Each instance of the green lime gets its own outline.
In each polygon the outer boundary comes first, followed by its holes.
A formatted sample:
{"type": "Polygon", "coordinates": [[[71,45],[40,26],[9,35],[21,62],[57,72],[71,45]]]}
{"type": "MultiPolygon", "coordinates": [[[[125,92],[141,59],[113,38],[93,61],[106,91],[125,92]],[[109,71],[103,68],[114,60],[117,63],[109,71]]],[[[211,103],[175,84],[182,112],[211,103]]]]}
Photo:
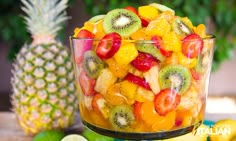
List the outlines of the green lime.
{"type": "Polygon", "coordinates": [[[84,137],[88,139],[88,141],[114,141],[114,138],[113,138],[99,134],[95,132],[94,132],[91,130],[87,128],[83,131],[82,135],[84,136],[84,137]]]}
{"type": "Polygon", "coordinates": [[[43,131],[39,133],[35,136],[34,135],[33,141],[61,141],[61,139],[65,136],[64,132],[60,131],[52,130],[47,130],[43,131]]]}
{"type": "Polygon", "coordinates": [[[80,135],[74,134],[70,134],[72,135],[68,135],[64,137],[61,141],[89,141],[87,139],[80,135]]]}

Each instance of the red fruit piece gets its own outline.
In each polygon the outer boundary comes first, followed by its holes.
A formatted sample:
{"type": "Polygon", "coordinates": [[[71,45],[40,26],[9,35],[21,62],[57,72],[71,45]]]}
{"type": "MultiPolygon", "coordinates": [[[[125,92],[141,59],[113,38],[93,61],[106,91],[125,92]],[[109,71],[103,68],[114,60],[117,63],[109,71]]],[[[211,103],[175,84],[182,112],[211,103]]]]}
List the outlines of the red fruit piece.
{"type": "Polygon", "coordinates": [[[121,36],[117,33],[113,32],[113,33],[106,34],[101,40],[98,45],[96,49],[96,52],[98,56],[102,59],[106,59],[110,58],[119,50],[121,43],[121,36]]]}
{"type": "Polygon", "coordinates": [[[148,90],[152,90],[151,89],[149,85],[148,82],[144,81],[146,80],[138,76],[134,75],[130,73],[128,73],[125,78],[125,80],[127,80],[132,83],[136,84],[148,90]]]}
{"type": "Polygon", "coordinates": [[[138,13],[137,9],[131,6],[126,6],[128,7],[123,8],[130,11],[136,14],[137,16],[138,14],[138,13]]]}
{"type": "Polygon", "coordinates": [[[194,58],[198,56],[201,52],[203,48],[203,44],[204,44],[202,39],[201,38],[198,34],[192,34],[188,35],[183,39],[182,44],[182,52],[186,57],[190,58],[194,58]]]}
{"type": "Polygon", "coordinates": [[[180,102],[181,96],[177,93],[174,91],[170,89],[165,89],[163,90],[159,93],[156,95],[155,96],[154,101],[155,109],[159,115],[164,116],[175,109],[179,104],[180,102]]]}
{"type": "Polygon", "coordinates": [[[89,95],[94,95],[95,93],[94,87],[96,82],[96,80],[94,79],[92,79],[89,77],[87,75],[84,71],[82,71],[79,76],[79,83],[82,91],[84,95],[91,96],[89,95]]]}
{"type": "Polygon", "coordinates": [[[142,103],[137,101],[133,104],[133,109],[134,115],[136,120],[141,120],[141,109],[142,103]]]}
{"type": "Polygon", "coordinates": [[[77,36],[77,38],[88,38],[93,39],[95,36],[93,33],[85,29],[84,29],[80,30],[80,31],[77,36]]]}
{"type": "Polygon", "coordinates": [[[103,96],[104,95],[102,95],[98,93],[96,94],[95,95],[92,100],[92,108],[97,111],[100,111],[99,101],[104,101],[105,100],[103,96]]]}
{"type": "Polygon", "coordinates": [[[167,57],[169,57],[173,54],[171,53],[173,52],[167,51],[164,49],[162,41],[160,37],[158,36],[152,36],[151,40],[155,42],[153,43],[155,47],[156,47],[160,50],[161,54],[167,57]]]}
{"type": "Polygon", "coordinates": [[[140,17],[142,25],[142,27],[147,27],[149,23],[148,21],[140,17]]]}
{"type": "Polygon", "coordinates": [[[139,52],[138,56],[131,62],[132,65],[139,70],[144,72],[149,70],[153,65],[158,63],[155,58],[151,55],[144,53],[139,52]]]}
{"type": "Polygon", "coordinates": [[[192,75],[192,77],[196,80],[200,80],[201,78],[201,73],[200,75],[197,71],[196,73],[196,70],[192,69],[190,69],[190,71],[192,75]]]}

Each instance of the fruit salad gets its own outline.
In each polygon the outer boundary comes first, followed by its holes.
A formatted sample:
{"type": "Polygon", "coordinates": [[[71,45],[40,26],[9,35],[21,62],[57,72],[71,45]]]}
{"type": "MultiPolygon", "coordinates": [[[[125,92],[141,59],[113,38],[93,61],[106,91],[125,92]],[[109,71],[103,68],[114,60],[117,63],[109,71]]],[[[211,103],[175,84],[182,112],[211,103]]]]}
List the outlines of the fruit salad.
{"type": "Polygon", "coordinates": [[[83,27],[75,28],[73,37],[71,39],[77,81],[76,82],[79,93],[79,104],[81,117],[85,124],[106,130],[119,132],[142,133],[155,133],[182,129],[196,125],[202,121],[204,117],[205,101],[207,93],[214,41],[214,37],[206,34],[206,29],[205,25],[201,24],[194,26],[189,18],[175,15],[175,11],[161,4],[154,3],[136,8],[130,6],[123,8],[112,10],[106,14],[93,17],[84,23],[83,27]]]}

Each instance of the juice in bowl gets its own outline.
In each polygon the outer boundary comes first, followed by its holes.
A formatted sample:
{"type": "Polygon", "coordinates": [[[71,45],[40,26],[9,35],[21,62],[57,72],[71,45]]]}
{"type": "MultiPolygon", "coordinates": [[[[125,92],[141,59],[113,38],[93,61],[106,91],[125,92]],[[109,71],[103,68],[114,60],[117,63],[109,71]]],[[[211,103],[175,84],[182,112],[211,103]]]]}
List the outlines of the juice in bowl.
{"type": "Polygon", "coordinates": [[[98,15],[85,22],[83,27],[74,29],[74,34],[70,39],[76,77],[76,83],[79,95],[79,99],[80,115],[83,122],[87,127],[98,133],[116,138],[125,139],[141,140],[150,139],[164,139],[179,136],[190,132],[197,128],[203,121],[213,54],[215,36],[206,34],[205,26],[202,24],[194,26],[187,17],[178,17],[173,10],[163,5],[155,3],[149,5],[141,6],[137,9],[130,7],[122,9],[116,9],[112,10],[105,15],[98,15]]]}

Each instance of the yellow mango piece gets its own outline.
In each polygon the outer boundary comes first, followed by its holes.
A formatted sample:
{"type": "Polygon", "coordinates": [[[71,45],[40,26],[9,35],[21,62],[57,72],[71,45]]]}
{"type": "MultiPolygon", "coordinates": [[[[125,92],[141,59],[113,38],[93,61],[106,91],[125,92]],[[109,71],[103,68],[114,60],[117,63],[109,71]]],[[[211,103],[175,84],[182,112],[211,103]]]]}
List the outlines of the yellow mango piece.
{"type": "Polygon", "coordinates": [[[94,23],[89,22],[85,22],[83,27],[80,29],[85,29],[93,33],[94,33],[95,25],[94,23]]]}
{"type": "Polygon", "coordinates": [[[96,21],[95,26],[96,26],[93,31],[95,34],[95,38],[98,39],[102,39],[105,34],[103,27],[103,20],[101,20],[97,22],[96,21]]]}
{"type": "Polygon", "coordinates": [[[152,35],[157,35],[162,37],[163,36],[167,33],[170,32],[171,28],[171,26],[167,20],[168,19],[163,18],[159,18],[155,20],[150,22],[145,31],[146,34],[149,35],[154,36],[152,35]]]}
{"type": "Polygon", "coordinates": [[[206,28],[204,24],[199,24],[198,26],[193,28],[195,33],[199,35],[201,38],[205,38],[206,36],[206,28]]]}
{"type": "Polygon", "coordinates": [[[162,39],[163,39],[164,49],[168,51],[179,52],[182,50],[181,47],[181,41],[180,39],[175,32],[171,31],[173,32],[170,32],[164,35],[162,39]]]}
{"type": "Polygon", "coordinates": [[[106,62],[108,65],[113,74],[118,77],[121,78],[125,77],[127,75],[129,67],[131,66],[127,65],[121,65],[117,64],[117,63],[114,58],[109,58],[111,59],[107,59],[106,62]]]}
{"type": "Polygon", "coordinates": [[[155,7],[151,6],[141,6],[138,8],[138,12],[141,17],[145,19],[150,21],[156,19],[159,13],[157,9],[155,7]]]}
{"type": "Polygon", "coordinates": [[[152,91],[144,89],[145,88],[139,87],[138,86],[137,92],[135,94],[134,98],[136,101],[143,102],[152,102],[154,99],[154,93],[152,91]]]}
{"type": "Polygon", "coordinates": [[[114,56],[115,60],[118,64],[122,66],[123,65],[127,65],[138,56],[138,52],[136,48],[134,43],[127,43],[123,45],[123,43],[120,48],[116,54],[114,56]]]}
{"type": "Polygon", "coordinates": [[[134,40],[150,40],[150,37],[147,36],[145,32],[146,28],[142,28],[138,30],[132,34],[131,35],[130,37],[134,40]]]}
{"type": "Polygon", "coordinates": [[[120,89],[122,94],[129,99],[134,99],[134,97],[138,87],[137,85],[130,82],[126,80],[120,83],[120,89]]]}
{"type": "Polygon", "coordinates": [[[77,27],[74,29],[74,32],[73,37],[77,37],[77,36],[81,29],[77,27]]]}
{"type": "Polygon", "coordinates": [[[183,54],[182,52],[178,52],[177,54],[178,58],[178,63],[189,68],[194,68],[197,64],[197,58],[189,58],[184,55],[183,54]]]}

